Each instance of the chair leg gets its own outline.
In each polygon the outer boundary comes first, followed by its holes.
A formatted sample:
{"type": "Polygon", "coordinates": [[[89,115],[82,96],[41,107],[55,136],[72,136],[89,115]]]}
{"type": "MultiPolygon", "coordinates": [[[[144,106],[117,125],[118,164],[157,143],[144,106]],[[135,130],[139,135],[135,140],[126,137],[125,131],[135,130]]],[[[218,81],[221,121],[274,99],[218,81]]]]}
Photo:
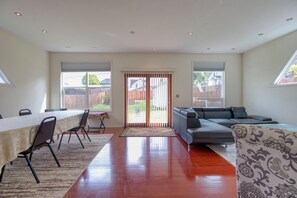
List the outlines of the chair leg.
{"type": "Polygon", "coordinates": [[[0,181],[1,184],[4,174],[5,168],[6,165],[4,165],[1,170],[0,181]]]}
{"type": "Polygon", "coordinates": [[[37,183],[40,183],[40,181],[36,173],[35,172],[35,171],[27,155],[25,153],[24,156],[27,162],[34,177],[37,183]]]}
{"type": "Polygon", "coordinates": [[[89,136],[88,135],[87,131],[83,128],[81,131],[86,134],[86,135],[90,142],[91,142],[91,140],[89,136]]]}
{"type": "Polygon", "coordinates": [[[80,138],[76,131],[75,132],[76,136],[77,136],[79,141],[83,148],[84,148],[84,147],[83,143],[82,143],[80,138]]]}
{"type": "Polygon", "coordinates": [[[32,161],[32,158],[33,152],[31,152],[29,158],[30,161],[32,161]]]}
{"type": "Polygon", "coordinates": [[[63,137],[64,133],[63,132],[59,143],[58,149],[60,149],[61,144],[63,137]]]}
{"type": "Polygon", "coordinates": [[[58,167],[62,167],[61,166],[54,152],[53,151],[51,146],[49,145],[51,144],[47,144],[56,162],[58,166],[58,167]]]}
{"type": "Polygon", "coordinates": [[[70,140],[72,134],[72,131],[70,131],[68,142],[69,144],[70,140]]]}

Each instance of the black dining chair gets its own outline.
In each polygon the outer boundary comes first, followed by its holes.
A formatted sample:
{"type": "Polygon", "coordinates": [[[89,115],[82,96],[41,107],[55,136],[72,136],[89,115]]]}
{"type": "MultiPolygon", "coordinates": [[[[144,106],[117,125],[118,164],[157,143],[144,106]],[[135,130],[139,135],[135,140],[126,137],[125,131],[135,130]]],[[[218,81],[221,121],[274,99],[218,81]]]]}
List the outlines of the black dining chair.
{"type": "Polygon", "coordinates": [[[0,113],[0,119],[3,119],[2,115],[0,113]]]}
{"type": "Polygon", "coordinates": [[[29,115],[33,113],[28,109],[22,109],[20,110],[19,111],[19,116],[29,115]]]}
{"type": "Polygon", "coordinates": [[[61,145],[61,144],[64,134],[69,134],[68,144],[70,141],[70,140],[72,133],[75,133],[82,147],[84,148],[84,146],[77,132],[78,132],[80,129],[81,133],[86,134],[86,135],[90,142],[91,142],[91,140],[89,136],[88,135],[88,134],[85,129],[86,126],[89,113],[89,110],[85,110],[82,116],[80,121],[79,126],[77,126],[69,130],[62,133],[62,134],[58,148],[59,149],[61,145]]]}
{"type": "MultiPolygon", "coordinates": [[[[51,152],[59,168],[60,164],[53,150],[50,145],[53,136],[56,123],[56,117],[52,116],[46,118],[44,118],[39,126],[34,139],[31,147],[24,151],[20,153],[19,153],[18,157],[21,158],[25,158],[30,169],[37,183],[41,183],[31,163],[33,152],[34,151],[41,148],[42,147],[47,146],[51,152]]],[[[0,179],[2,180],[2,178],[4,173],[5,167],[6,166],[2,167],[2,171],[0,179]]]]}

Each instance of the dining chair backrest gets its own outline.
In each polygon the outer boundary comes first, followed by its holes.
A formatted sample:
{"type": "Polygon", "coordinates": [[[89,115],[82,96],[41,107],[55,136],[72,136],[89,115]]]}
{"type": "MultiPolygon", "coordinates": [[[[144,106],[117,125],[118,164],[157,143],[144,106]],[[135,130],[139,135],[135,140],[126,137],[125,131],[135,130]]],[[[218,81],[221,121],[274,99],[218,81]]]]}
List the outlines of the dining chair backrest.
{"type": "Polygon", "coordinates": [[[30,110],[28,109],[22,109],[20,110],[19,111],[19,116],[29,115],[32,114],[30,110]]]}
{"type": "Polygon", "coordinates": [[[0,119],[3,119],[2,115],[0,113],[0,119]]]}
{"type": "Polygon", "coordinates": [[[89,113],[89,110],[85,110],[82,116],[79,127],[82,128],[84,128],[86,126],[89,113]]]}
{"type": "Polygon", "coordinates": [[[56,123],[56,117],[54,116],[49,116],[51,117],[47,117],[42,120],[39,126],[31,148],[34,150],[34,146],[35,147],[44,143],[48,141],[51,141],[53,137],[54,132],[56,123]]]}

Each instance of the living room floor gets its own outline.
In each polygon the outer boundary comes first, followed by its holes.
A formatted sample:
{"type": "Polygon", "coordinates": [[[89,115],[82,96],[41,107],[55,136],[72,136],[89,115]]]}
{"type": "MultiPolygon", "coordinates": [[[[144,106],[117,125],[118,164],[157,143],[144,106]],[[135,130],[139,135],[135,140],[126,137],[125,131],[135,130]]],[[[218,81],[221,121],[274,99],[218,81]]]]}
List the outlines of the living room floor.
{"type": "Polygon", "coordinates": [[[187,151],[187,145],[178,137],[118,137],[124,128],[108,128],[105,133],[110,133],[114,134],[111,140],[104,147],[68,191],[65,196],[70,198],[77,197],[118,197],[198,197],[204,198],[227,197],[229,198],[236,197],[236,182],[235,167],[206,146],[191,146],[190,152],[187,151]]]}

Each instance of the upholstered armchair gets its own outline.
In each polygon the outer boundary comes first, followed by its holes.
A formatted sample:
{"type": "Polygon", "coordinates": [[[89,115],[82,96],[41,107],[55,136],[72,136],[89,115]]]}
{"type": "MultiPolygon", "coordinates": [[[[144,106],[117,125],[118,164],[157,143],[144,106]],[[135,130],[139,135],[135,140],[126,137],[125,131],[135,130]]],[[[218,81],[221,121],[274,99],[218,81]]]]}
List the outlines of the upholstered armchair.
{"type": "Polygon", "coordinates": [[[233,134],[236,145],[236,165],[237,183],[238,197],[241,198],[251,197],[258,198],[275,197],[286,198],[297,197],[297,132],[293,132],[281,129],[264,127],[265,126],[249,125],[240,124],[232,126],[233,134]]]}

